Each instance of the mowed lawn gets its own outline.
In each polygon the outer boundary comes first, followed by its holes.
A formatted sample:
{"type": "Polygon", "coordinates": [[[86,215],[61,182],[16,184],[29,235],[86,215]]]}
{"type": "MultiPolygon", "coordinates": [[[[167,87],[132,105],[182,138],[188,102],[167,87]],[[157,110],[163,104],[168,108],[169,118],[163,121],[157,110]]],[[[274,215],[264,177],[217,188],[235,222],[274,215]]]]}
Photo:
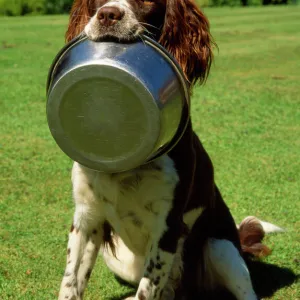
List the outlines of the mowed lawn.
{"type": "MultiPolygon", "coordinates": [[[[300,8],[290,7],[204,9],[211,22],[213,35],[219,47],[210,77],[205,86],[196,88],[193,96],[192,109],[194,127],[210,154],[215,166],[216,180],[237,221],[248,215],[254,215],[285,228],[287,233],[267,237],[265,241],[274,251],[265,261],[264,273],[256,272],[254,280],[261,283],[266,282],[277,289],[270,299],[300,299],[300,289],[294,280],[294,274],[299,274],[300,254],[299,232],[300,216],[300,8]]],[[[45,116],[45,85],[48,68],[53,58],[64,42],[63,37],[67,22],[67,16],[49,16],[45,17],[0,18],[0,136],[0,299],[56,299],[64,269],[68,231],[72,221],[73,205],[71,196],[70,173],[72,162],[59,149],[50,135],[45,116]]],[[[122,286],[106,268],[99,258],[86,293],[86,299],[120,299],[133,290],[129,287],[122,286]]]]}

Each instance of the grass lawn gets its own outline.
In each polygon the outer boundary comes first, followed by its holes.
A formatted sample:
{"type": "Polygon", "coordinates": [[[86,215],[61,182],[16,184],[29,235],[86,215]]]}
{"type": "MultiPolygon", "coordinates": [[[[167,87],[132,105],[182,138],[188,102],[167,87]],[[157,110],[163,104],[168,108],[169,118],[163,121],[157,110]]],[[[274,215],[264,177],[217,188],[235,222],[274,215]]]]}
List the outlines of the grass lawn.
{"type": "MultiPolygon", "coordinates": [[[[255,215],[287,229],[286,233],[267,237],[266,242],[273,250],[272,255],[264,261],[269,264],[269,271],[257,281],[270,280],[283,287],[272,294],[271,299],[300,299],[300,287],[292,282],[290,271],[299,274],[300,254],[299,232],[300,218],[299,200],[300,181],[300,7],[292,7],[205,9],[212,26],[212,32],[219,46],[209,80],[205,86],[196,88],[194,93],[192,110],[194,126],[211,156],[215,166],[217,182],[237,221],[248,215],[255,215]]],[[[48,68],[54,56],[63,44],[63,36],[67,22],[67,16],[50,16],[46,17],[0,18],[1,35],[0,40],[0,112],[0,160],[0,299],[55,299],[64,269],[68,230],[72,220],[73,208],[70,179],[71,160],[58,149],[48,130],[45,112],[45,85],[48,68]]],[[[86,299],[117,299],[130,291],[129,287],[120,285],[103,265],[99,258],[86,294],[86,299]]]]}

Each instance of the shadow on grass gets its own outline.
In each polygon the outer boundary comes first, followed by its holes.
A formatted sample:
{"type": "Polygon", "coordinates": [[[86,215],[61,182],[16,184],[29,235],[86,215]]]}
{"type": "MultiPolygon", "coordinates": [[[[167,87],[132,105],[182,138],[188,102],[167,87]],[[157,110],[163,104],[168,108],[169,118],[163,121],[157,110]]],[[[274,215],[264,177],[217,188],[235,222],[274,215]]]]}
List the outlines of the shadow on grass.
{"type": "Polygon", "coordinates": [[[119,297],[113,297],[107,299],[109,300],[123,300],[127,298],[128,297],[134,297],[134,292],[130,292],[132,293],[124,293],[124,294],[121,298],[119,297]]]}
{"type": "Polygon", "coordinates": [[[120,297],[111,297],[107,299],[109,300],[123,300],[127,298],[128,297],[134,296],[136,291],[136,288],[138,287],[135,287],[122,279],[115,275],[115,280],[119,281],[118,282],[124,286],[126,286],[132,289],[132,291],[127,292],[122,295],[120,299],[120,297]]]}
{"type": "MultiPolygon", "coordinates": [[[[284,287],[286,287],[294,283],[300,277],[288,268],[281,267],[271,264],[266,263],[259,261],[248,261],[247,263],[251,275],[254,288],[259,298],[263,298],[270,297],[278,290],[284,287]]],[[[236,300],[229,292],[223,290],[219,290],[213,295],[203,294],[199,295],[199,294],[191,299],[184,299],[187,300],[236,300]]],[[[122,298],[116,297],[109,298],[109,300],[122,300],[129,296],[133,296],[134,292],[129,292],[120,297],[122,298]]],[[[120,283],[129,287],[133,287],[121,279],[115,277],[120,283]]],[[[177,295],[176,300],[181,300],[181,297],[177,295]]]]}
{"type": "Polygon", "coordinates": [[[266,263],[259,261],[249,261],[248,266],[252,279],[253,284],[256,292],[259,296],[263,298],[267,297],[271,297],[276,291],[284,287],[290,286],[292,284],[298,279],[299,279],[299,275],[297,275],[289,269],[284,267],[279,267],[275,265],[266,263]]]}

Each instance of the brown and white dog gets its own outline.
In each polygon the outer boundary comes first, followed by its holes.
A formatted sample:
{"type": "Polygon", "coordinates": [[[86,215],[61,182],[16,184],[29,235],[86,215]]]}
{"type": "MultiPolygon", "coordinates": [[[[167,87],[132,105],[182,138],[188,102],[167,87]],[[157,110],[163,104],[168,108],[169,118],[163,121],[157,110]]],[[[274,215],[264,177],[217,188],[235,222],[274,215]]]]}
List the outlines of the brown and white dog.
{"type": "MultiPolygon", "coordinates": [[[[179,143],[167,154],[150,163],[126,172],[115,174],[100,173],[84,167],[75,162],[72,172],[73,194],[76,207],[67,250],[67,263],[58,299],[82,299],[88,281],[100,250],[107,265],[117,275],[127,281],[138,285],[136,295],[131,299],[142,300],[203,299],[203,295],[214,296],[219,287],[228,290],[238,300],[257,300],[246,264],[242,257],[244,252],[256,255],[268,254],[269,249],[261,243],[266,226],[272,231],[280,229],[251,217],[246,218],[238,230],[230,213],[214,181],[213,167],[209,157],[189,123],[187,129],[179,143]]],[[[82,33],[86,34],[91,40],[100,40],[104,38],[112,38],[121,42],[136,39],[142,33],[148,34],[166,48],[178,61],[192,87],[197,82],[203,83],[207,77],[213,57],[212,50],[214,43],[210,34],[208,20],[192,0],[76,0],[72,8],[68,30],[66,36],[67,41],[82,33]]]]}

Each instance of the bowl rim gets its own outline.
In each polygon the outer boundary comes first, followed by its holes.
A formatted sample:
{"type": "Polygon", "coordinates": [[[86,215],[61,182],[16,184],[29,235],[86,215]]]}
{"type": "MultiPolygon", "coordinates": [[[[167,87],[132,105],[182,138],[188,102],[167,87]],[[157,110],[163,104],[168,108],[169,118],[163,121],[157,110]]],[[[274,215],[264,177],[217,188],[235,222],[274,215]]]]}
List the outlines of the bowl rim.
{"type": "MultiPolygon", "coordinates": [[[[183,71],[176,59],[160,44],[156,41],[146,35],[143,34],[139,36],[142,42],[147,42],[158,51],[166,57],[167,57],[169,61],[173,66],[173,68],[179,75],[185,94],[186,99],[189,105],[190,99],[189,89],[190,85],[188,81],[187,81],[183,71]]],[[[83,33],[74,38],[64,45],[56,55],[51,64],[48,73],[46,85],[46,93],[48,97],[49,89],[53,80],[53,75],[57,65],[65,53],[82,41],[88,40],[88,37],[83,33]]],[[[130,41],[122,42],[123,43],[130,44],[139,41],[138,39],[130,41]]],[[[99,41],[94,42],[96,43],[107,42],[107,40],[99,41]]]]}
{"type": "MultiPolygon", "coordinates": [[[[144,34],[139,36],[139,39],[131,40],[133,41],[123,42],[120,44],[132,44],[137,42],[141,42],[146,43],[156,50],[158,52],[171,64],[172,68],[177,75],[182,87],[184,94],[185,101],[183,102],[182,113],[179,125],[174,135],[170,141],[165,145],[157,149],[156,152],[149,156],[143,165],[147,164],[164,155],[171,151],[177,144],[180,140],[184,134],[189,123],[190,117],[190,83],[187,81],[183,71],[179,64],[173,56],[160,44],[156,41],[144,34]]],[[[77,45],[77,44],[90,39],[83,33],[81,33],[63,46],[63,48],[58,52],[53,61],[49,69],[46,86],[46,94],[47,100],[50,95],[52,84],[54,79],[55,71],[60,61],[66,52],[67,52],[77,45]]],[[[101,40],[94,43],[109,42],[115,42],[108,40],[101,40]]],[[[99,171],[99,169],[93,169],[99,171]]],[[[109,172],[112,173],[117,173],[115,172],[109,172]]]]}

